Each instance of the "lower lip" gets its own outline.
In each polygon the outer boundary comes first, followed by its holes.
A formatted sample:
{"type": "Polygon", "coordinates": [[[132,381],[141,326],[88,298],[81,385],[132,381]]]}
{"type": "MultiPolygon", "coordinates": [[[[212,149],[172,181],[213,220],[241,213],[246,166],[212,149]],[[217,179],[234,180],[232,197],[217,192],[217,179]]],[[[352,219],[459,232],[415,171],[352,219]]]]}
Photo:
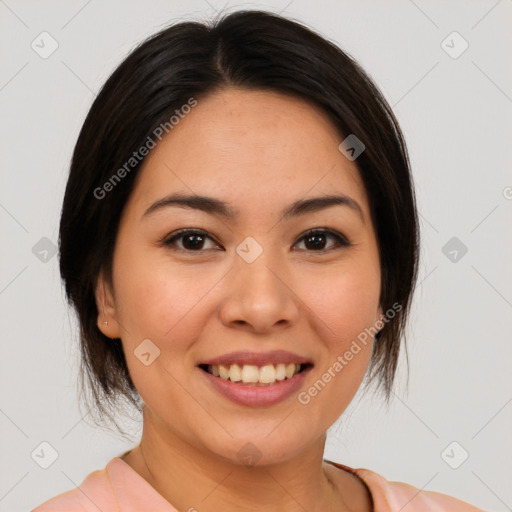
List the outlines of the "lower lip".
{"type": "Polygon", "coordinates": [[[306,376],[313,367],[309,366],[304,370],[289,379],[278,381],[274,384],[263,386],[242,385],[215,376],[200,368],[198,369],[208,380],[218,392],[237,404],[249,406],[266,406],[278,403],[286,399],[296,392],[302,385],[306,376]]]}

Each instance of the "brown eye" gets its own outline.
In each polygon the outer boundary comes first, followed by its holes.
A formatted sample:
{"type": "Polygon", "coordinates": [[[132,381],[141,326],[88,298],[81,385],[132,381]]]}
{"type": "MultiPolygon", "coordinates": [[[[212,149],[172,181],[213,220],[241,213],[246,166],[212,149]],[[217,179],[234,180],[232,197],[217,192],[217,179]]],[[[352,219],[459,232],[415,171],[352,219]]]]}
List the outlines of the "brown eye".
{"type": "MultiPolygon", "coordinates": [[[[199,253],[209,249],[215,249],[220,247],[207,232],[195,229],[184,229],[174,233],[169,237],[163,241],[164,245],[169,247],[174,250],[192,253],[193,252],[199,253]],[[211,247],[206,247],[208,239],[213,243],[211,247]]],[[[333,250],[338,248],[350,246],[351,244],[345,236],[332,230],[328,229],[316,228],[305,233],[299,240],[299,242],[304,241],[306,251],[311,252],[323,252],[333,250]],[[328,246],[329,239],[334,240],[334,243],[328,246]]]]}
{"type": "Polygon", "coordinates": [[[319,252],[326,251],[341,247],[345,247],[351,245],[347,238],[340,234],[331,230],[317,228],[309,231],[299,239],[299,242],[303,240],[307,251],[319,252]],[[326,247],[327,241],[330,238],[335,240],[334,247],[326,247]]]}
{"type": "MultiPolygon", "coordinates": [[[[204,246],[206,240],[213,240],[205,231],[186,229],[173,234],[173,235],[162,242],[167,246],[174,246],[178,245],[177,250],[180,250],[190,252],[203,252],[204,246]],[[181,241],[181,247],[177,242],[181,241]]],[[[216,244],[214,247],[218,247],[216,244]]]]}

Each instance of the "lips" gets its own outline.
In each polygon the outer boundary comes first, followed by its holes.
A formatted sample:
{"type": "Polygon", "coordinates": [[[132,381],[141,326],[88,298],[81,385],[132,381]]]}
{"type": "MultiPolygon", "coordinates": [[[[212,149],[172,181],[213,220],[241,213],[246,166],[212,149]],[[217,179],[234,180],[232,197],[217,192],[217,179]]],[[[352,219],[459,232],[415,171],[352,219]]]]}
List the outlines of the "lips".
{"type": "Polygon", "coordinates": [[[225,379],[214,375],[204,370],[203,364],[198,367],[200,377],[212,389],[220,395],[239,405],[254,407],[267,406],[271,406],[292,398],[294,394],[298,393],[300,389],[303,385],[312,368],[312,365],[305,365],[303,370],[291,377],[283,380],[265,384],[259,383],[253,383],[247,384],[243,382],[233,382],[229,379],[225,379]]]}
{"type": "Polygon", "coordinates": [[[200,375],[219,393],[230,400],[240,405],[253,406],[269,406],[287,399],[300,388],[313,367],[312,361],[308,358],[292,352],[281,350],[261,352],[240,351],[233,352],[202,361],[196,366],[201,370],[200,375]]]}

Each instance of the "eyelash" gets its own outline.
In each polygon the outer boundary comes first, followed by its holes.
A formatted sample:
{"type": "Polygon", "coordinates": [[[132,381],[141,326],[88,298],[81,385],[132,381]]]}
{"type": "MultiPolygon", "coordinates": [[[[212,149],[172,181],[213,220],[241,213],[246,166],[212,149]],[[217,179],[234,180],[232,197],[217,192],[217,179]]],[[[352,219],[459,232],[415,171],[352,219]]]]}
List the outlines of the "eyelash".
{"type": "MultiPolygon", "coordinates": [[[[332,237],[336,240],[336,246],[329,249],[315,250],[306,251],[309,252],[323,254],[333,250],[351,246],[352,244],[345,236],[331,229],[325,228],[314,228],[304,233],[298,240],[299,242],[308,237],[314,235],[324,235],[332,237]]],[[[171,249],[171,250],[188,253],[198,253],[205,252],[204,248],[197,251],[186,249],[172,247],[175,243],[176,240],[192,235],[199,235],[205,238],[209,238],[216,243],[214,239],[206,232],[202,230],[186,228],[178,231],[161,241],[163,244],[171,249]]]]}

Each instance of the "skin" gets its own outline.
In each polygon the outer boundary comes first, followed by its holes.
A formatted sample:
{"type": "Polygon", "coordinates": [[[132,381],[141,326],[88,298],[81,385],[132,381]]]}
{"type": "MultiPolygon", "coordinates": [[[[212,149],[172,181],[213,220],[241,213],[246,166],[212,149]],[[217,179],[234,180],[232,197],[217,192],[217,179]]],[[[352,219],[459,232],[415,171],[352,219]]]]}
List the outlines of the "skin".
{"type": "Polygon", "coordinates": [[[302,100],[273,92],[230,88],[199,99],[196,105],[148,155],[121,218],[113,262],[113,290],[99,276],[96,293],[99,309],[98,326],[106,336],[121,338],[130,373],[144,404],[142,442],[122,458],[178,510],[222,511],[371,511],[371,498],[365,485],[357,476],[322,461],[327,429],[339,418],[358,390],[369,363],[373,339],[306,405],[299,403],[296,394],[275,405],[263,407],[239,406],[218,393],[196,367],[202,361],[236,350],[261,351],[285,349],[309,358],[315,365],[299,392],[307,390],[351,345],[360,333],[381,319],[379,252],[365,189],[355,164],[342,155],[337,147],[343,139],[322,110],[302,100]],[[172,192],[194,193],[219,198],[238,210],[240,217],[234,222],[194,209],[167,207],[142,217],[148,206],[172,192]],[[336,193],[351,196],[361,207],[363,218],[346,206],[335,206],[287,220],[279,220],[279,212],[296,200],[336,193]],[[348,238],[352,245],[344,247],[327,235],[318,249],[302,237],[312,228],[331,228],[348,238]],[[181,228],[197,228],[209,233],[197,250],[186,235],[175,241],[174,250],[160,241],[181,228]],[[263,253],[250,265],[236,253],[237,246],[250,235],[263,247],[263,253]],[[148,337],[160,350],[160,355],[147,367],[134,354],[135,348],[148,337]],[[253,467],[242,464],[237,453],[248,441],[256,446],[262,457],[253,467]]]}

